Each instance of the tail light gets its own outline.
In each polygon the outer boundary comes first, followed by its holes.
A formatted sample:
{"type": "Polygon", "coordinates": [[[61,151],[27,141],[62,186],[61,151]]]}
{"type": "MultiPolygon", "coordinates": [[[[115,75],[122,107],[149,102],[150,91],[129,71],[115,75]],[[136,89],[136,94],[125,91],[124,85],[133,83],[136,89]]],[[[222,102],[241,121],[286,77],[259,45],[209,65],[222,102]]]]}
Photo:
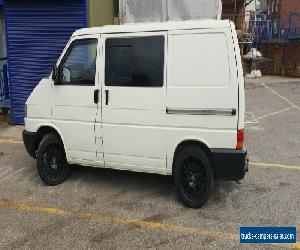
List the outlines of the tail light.
{"type": "Polygon", "coordinates": [[[238,130],[237,133],[237,142],[236,149],[241,150],[244,148],[244,130],[238,130]]]}

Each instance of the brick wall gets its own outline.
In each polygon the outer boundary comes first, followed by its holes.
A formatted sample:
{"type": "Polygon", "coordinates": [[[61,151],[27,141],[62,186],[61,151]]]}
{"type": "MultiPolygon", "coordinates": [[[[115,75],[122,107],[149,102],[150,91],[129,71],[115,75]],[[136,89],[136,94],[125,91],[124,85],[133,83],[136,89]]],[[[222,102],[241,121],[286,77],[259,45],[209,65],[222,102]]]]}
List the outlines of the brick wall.
{"type": "MultiPolygon", "coordinates": [[[[280,3],[279,10],[279,14],[281,18],[280,24],[280,28],[287,29],[289,20],[288,19],[289,13],[297,13],[300,15],[300,0],[281,0],[280,3]]],[[[295,26],[300,27],[300,16],[294,16],[292,18],[292,24],[295,26]]]]}
{"type": "MultiPolygon", "coordinates": [[[[289,13],[297,13],[300,15],[300,0],[267,0],[267,12],[268,14],[272,14],[276,16],[279,16],[280,20],[280,29],[287,29],[289,24],[289,13]]],[[[292,25],[295,26],[300,27],[300,16],[296,17],[298,16],[293,16],[292,21],[292,25]]]]}
{"type": "Polygon", "coordinates": [[[244,26],[245,20],[244,0],[236,0],[236,13],[235,10],[235,1],[233,0],[223,0],[222,3],[222,19],[229,19],[235,22],[236,28],[241,30],[244,26]]]}
{"type": "Polygon", "coordinates": [[[281,43],[272,42],[274,43],[267,43],[261,44],[261,51],[265,57],[274,59],[274,63],[262,65],[261,69],[263,74],[271,74],[288,76],[293,77],[300,77],[300,41],[291,41],[287,44],[281,43]]]}
{"type": "Polygon", "coordinates": [[[287,47],[286,52],[286,57],[285,64],[283,68],[283,75],[295,77],[300,77],[300,41],[290,41],[287,47]]]}

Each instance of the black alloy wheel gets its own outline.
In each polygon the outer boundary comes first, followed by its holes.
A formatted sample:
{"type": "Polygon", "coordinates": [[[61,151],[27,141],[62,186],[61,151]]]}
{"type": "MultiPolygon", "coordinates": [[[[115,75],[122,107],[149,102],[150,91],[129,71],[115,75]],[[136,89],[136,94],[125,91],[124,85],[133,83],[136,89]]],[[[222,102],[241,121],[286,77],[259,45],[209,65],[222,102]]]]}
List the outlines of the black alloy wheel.
{"type": "Polygon", "coordinates": [[[195,155],[191,155],[186,158],[183,163],[180,179],[180,186],[181,190],[186,197],[191,201],[199,197],[207,188],[207,183],[206,172],[205,168],[203,168],[201,160],[195,155]]]}
{"type": "Polygon", "coordinates": [[[192,145],[183,149],[179,153],[175,158],[174,175],[174,179],[177,193],[179,197],[187,207],[198,208],[204,205],[208,199],[212,190],[213,186],[213,175],[210,162],[205,152],[199,147],[192,145]]]}
{"type": "Polygon", "coordinates": [[[51,186],[57,185],[63,182],[68,177],[71,172],[71,168],[67,162],[65,153],[62,142],[56,135],[52,134],[47,134],[42,140],[39,147],[37,154],[37,166],[39,174],[44,183],[51,186]]]}

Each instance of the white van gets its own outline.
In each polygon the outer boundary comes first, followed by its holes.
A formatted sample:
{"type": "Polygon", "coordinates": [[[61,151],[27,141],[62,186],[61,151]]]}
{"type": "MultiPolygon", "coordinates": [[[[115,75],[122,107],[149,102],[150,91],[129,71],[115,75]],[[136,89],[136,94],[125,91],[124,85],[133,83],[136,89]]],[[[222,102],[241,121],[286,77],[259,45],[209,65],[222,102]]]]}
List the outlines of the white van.
{"type": "Polygon", "coordinates": [[[71,173],[71,164],[118,169],[167,175],[173,175],[176,189],[179,196],[186,205],[192,207],[200,207],[207,201],[216,179],[232,180],[237,181],[243,178],[247,170],[246,153],[244,146],[244,114],[245,110],[244,81],[239,48],[234,24],[229,21],[205,20],[193,21],[108,26],[82,29],[75,32],[55,65],[51,76],[42,80],[34,90],[27,101],[25,111],[25,129],[22,136],[28,153],[37,160],[37,168],[42,180],[48,185],[56,185],[62,183],[71,173]]]}

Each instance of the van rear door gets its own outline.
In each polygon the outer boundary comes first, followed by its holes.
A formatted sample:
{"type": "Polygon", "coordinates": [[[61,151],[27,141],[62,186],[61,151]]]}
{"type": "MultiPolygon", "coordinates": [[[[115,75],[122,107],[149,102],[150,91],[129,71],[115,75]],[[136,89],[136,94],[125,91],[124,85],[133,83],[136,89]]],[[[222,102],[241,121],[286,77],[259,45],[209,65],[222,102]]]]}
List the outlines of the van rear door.
{"type": "Polygon", "coordinates": [[[179,140],[184,140],[190,138],[185,138],[187,134],[197,138],[211,148],[225,148],[232,149],[236,147],[237,128],[238,120],[238,85],[236,59],[231,30],[228,24],[228,28],[220,29],[205,29],[177,31],[170,31],[168,35],[168,68],[167,91],[167,124],[175,128],[172,130],[168,130],[168,146],[169,150],[168,155],[172,155],[172,150],[179,140]]]}

